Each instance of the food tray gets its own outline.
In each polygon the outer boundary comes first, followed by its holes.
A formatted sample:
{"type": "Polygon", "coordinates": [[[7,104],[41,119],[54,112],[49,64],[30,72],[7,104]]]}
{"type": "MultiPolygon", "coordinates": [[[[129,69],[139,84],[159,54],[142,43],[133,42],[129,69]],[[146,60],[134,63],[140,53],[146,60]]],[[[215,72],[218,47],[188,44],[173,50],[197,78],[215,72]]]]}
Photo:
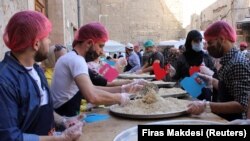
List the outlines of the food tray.
{"type": "Polygon", "coordinates": [[[154,79],[155,77],[155,75],[143,74],[119,74],[118,78],[123,79],[154,79]]]}
{"type": "Polygon", "coordinates": [[[157,81],[152,81],[151,83],[157,84],[156,85],[160,88],[171,88],[175,86],[176,82],[171,82],[157,81]]]}
{"type": "Polygon", "coordinates": [[[183,90],[184,91],[178,91],[180,92],[176,91],[178,92],[172,91],[174,92],[168,91],[170,92],[166,93],[168,89],[181,89],[179,88],[160,88],[159,92],[158,93],[161,97],[165,98],[170,97],[180,98],[188,96],[188,93],[187,92],[183,90]],[[166,89],[166,91],[164,94],[164,89],[166,89]]]}
{"type": "Polygon", "coordinates": [[[110,106],[109,111],[113,114],[117,116],[128,118],[139,119],[153,119],[166,118],[175,117],[187,114],[186,110],[174,112],[170,112],[162,114],[136,114],[123,113],[117,112],[114,110],[117,106],[120,106],[116,104],[117,105],[114,105],[110,106]]]}

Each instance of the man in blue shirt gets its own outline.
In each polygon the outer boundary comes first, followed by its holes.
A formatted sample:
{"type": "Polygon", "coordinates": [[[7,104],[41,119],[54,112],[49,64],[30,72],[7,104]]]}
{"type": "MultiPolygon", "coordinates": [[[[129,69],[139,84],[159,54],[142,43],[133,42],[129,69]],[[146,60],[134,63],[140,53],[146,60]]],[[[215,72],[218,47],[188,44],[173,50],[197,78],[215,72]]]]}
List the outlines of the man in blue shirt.
{"type": "Polygon", "coordinates": [[[53,106],[47,82],[42,70],[35,62],[40,62],[47,58],[50,40],[48,37],[52,29],[50,21],[41,13],[33,11],[23,11],[15,14],[8,23],[3,36],[4,41],[6,45],[11,51],[6,53],[4,58],[0,65],[0,114],[1,112],[0,121],[0,137],[1,141],[69,141],[77,139],[82,134],[82,123],[78,122],[73,126],[67,129],[59,136],[47,136],[49,135],[53,135],[54,131],[54,125],[53,106]]]}

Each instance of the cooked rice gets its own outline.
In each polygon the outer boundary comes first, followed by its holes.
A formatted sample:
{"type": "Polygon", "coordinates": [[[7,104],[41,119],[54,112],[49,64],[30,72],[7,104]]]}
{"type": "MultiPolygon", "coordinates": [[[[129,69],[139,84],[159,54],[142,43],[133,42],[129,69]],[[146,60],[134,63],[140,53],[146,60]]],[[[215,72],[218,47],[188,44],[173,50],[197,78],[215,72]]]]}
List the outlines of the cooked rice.
{"type": "Polygon", "coordinates": [[[123,107],[118,105],[117,105],[112,108],[112,111],[119,113],[127,114],[142,115],[148,115],[163,114],[180,112],[184,111],[187,109],[187,105],[191,102],[190,101],[177,99],[178,98],[165,98],[165,99],[158,96],[157,97],[156,96],[157,100],[155,103],[148,104],[144,103],[142,99],[138,99],[130,101],[131,102],[123,107]]]}

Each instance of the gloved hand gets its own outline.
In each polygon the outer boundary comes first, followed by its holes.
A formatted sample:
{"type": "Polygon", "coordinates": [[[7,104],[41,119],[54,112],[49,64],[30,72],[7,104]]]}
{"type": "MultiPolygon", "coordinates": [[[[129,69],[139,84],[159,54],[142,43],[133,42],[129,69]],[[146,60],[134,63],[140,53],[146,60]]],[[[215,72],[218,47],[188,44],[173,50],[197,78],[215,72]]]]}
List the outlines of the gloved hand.
{"type": "Polygon", "coordinates": [[[171,64],[170,67],[168,71],[169,71],[169,76],[172,77],[176,74],[176,70],[175,69],[171,64]]]}
{"type": "Polygon", "coordinates": [[[137,74],[142,74],[144,72],[141,70],[142,69],[138,70],[134,73],[137,74]]]}
{"type": "Polygon", "coordinates": [[[121,86],[121,92],[124,93],[128,93],[132,94],[137,92],[141,90],[143,87],[143,85],[136,84],[132,83],[124,85],[121,86]]]}
{"type": "Polygon", "coordinates": [[[206,103],[203,101],[195,101],[191,103],[187,106],[188,108],[187,112],[191,114],[198,115],[204,112],[206,107],[206,103]]]}
{"type": "Polygon", "coordinates": [[[82,114],[80,114],[76,116],[70,117],[66,117],[64,122],[63,120],[63,126],[67,128],[68,128],[74,125],[78,122],[81,122],[82,118],[85,116],[82,112],[82,114]]]}
{"type": "Polygon", "coordinates": [[[200,66],[200,73],[205,74],[209,76],[213,76],[214,72],[215,71],[213,71],[209,68],[203,65],[204,66],[200,66]]]}
{"type": "Polygon", "coordinates": [[[120,73],[122,73],[124,69],[124,68],[127,64],[127,62],[126,58],[119,58],[115,65],[115,69],[120,73]]]}
{"type": "Polygon", "coordinates": [[[76,124],[70,127],[63,131],[63,132],[60,136],[62,140],[63,141],[74,141],[78,139],[82,134],[82,132],[83,122],[77,122],[76,124]]]}
{"type": "Polygon", "coordinates": [[[213,77],[205,74],[198,73],[198,76],[202,78],[202,81],[203,79],[206,83],[207,87],[212,88],[213,88],[212,81],[213,83],[213,77]]]}
{"type": "Polygon", "coordinates": [[[134,84],[145,85],[149,82],[143,79],[134,79],[132,83],[134,84]]]}
{"type": "Polygon", "coordinates": [[[120,105],[123,106],[124,106],[129,103],[130,99],[130,95],[132,94],[125,93],[121,93],[120,105]]]}

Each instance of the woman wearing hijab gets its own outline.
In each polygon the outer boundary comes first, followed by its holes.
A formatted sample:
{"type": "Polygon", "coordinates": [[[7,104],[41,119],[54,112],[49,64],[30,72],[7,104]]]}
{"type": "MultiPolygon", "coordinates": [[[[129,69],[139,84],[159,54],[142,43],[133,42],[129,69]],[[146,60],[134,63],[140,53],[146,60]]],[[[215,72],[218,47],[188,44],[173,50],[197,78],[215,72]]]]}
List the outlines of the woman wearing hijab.
{"type": "MultiPolygon", "coordinates": [[[[192,69],[197,68],[203,68],[212,70],[215,72],[216,70],[212,61],[211,57],[203,51],[203,47],[202,36],[200,32],[196,30],[191,30],[188,34],[186,39],[185,46],[185,50],[183,54],[178,58],[177,63],[175,67],[176,71],[175,76],[174,74],[173,79],[177,80],[181,80],[192,75],[192,69]]],[[[211,92],[209,92],[209,89],[203,88],[202,90],[202,94],[197,98],[200,99],[205,99],[211,101],[211,92]]]]}

